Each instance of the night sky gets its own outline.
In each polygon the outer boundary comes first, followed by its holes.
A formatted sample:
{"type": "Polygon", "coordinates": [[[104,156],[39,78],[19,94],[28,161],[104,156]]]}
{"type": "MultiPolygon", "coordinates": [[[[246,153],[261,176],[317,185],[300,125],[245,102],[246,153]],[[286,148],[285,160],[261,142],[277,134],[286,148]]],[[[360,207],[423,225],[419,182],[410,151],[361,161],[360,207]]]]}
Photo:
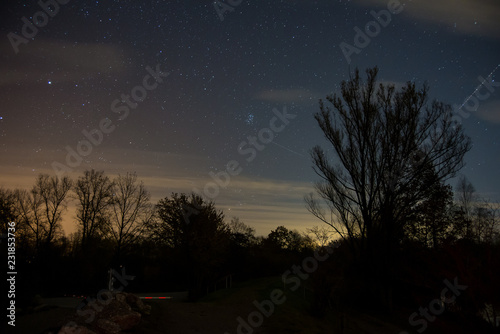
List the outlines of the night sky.
{"type": "MultiPolygon", "coordinates": [[[[87,169],[104,170],[110,177],[136,171],[151,193],[154,202],[174,192],[209,191],[218,208],[224,210],[227,218],[237,216],[263,235],[280,225],[301,230],[320,224],[305,208],[303,196],[313,190],[313,183],[319,179],[313,172],[309,151],[316,144],[326,144],[312,115],[319,110],[317,100],[338,91],[339,85],[357,67],[363,72],[368,67],[379,66],[379,80],[399,86],[409,80],[429,84],[431,97],[457,106],[454,112],[473,141],[473,148],[466,156],[466,167],[460,172],[468,177],[480,195],[494,201],[500,201],[500,78],[500,3],[496,0],[429,0],[410,1],[364,0],[342,1],[283,0],[221,1],[215,7],[213,1],[138,1],[134,0],[72,1],[48,9],[51,15],[36,13],[42,10],[37,1],[8,1],[1,4],[0,85],[0,186],[7,188],[30,187],[39,173],[56,174],[54,166],[63,167],[74,179],[87,169]],[[79,150],[86,154],[82,159],[70,158],[71,166],[66,161],[67,153],[79,150]],[[228,179],[221,176],[229,164],[232,174],[228,179]],[[219,176],[221,186],[216,186],[211,175],[219,176]],[[89,146],[77,143],[84,140],[95,142],[89,146]],[[24,22],[34,22],[41,26],[36,29],[24,22]],[[359,35],[359,31],[370,34],[369,40],[359,35]]],[[[73,212],[69,211],[64,224],[66,232],[74,232],[73,212]]]]}

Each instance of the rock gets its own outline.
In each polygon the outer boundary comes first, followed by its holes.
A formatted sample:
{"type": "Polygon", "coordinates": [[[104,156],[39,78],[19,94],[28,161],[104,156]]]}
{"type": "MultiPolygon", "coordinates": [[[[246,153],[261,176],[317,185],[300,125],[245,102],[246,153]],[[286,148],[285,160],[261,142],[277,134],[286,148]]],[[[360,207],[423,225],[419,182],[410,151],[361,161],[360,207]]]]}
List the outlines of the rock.
{"type": "Polygon", "coordinates": [[[85,305],[77,314],[72,317],[70,322],[61,329],[58,334],[116,334],[133,329],[141,320],[141,314],[149,314],[151,307],[144,304],[140,298],[132,294],[122,292],[112,293],[112,299],[103,301],[92,301],[96,304],[85,305]]]}
{"type": "Polygon", "coordinates": [[[138,308],[143,305],[143,303],[141,299],[135,295],[133,294],[127,294],[126,297],[126,302],[133,308],[138,308]]]}
{"type": "Polygon", "coordinates": [[[113,299],[109,302],[107,302],[107,304],[101,312],[105,315],[109,313],[115,313],[119,312],[124,313],[130,312],[132,311],[132,307],[130,305],[123,301],[119,301],[115,299],[113,299]]]}
{"type": "Polygon", "coordinates": [[[145,305],[141,299],[135,295],[133,294],[126,294],[126,300],[127,304],[131,306],[133,310],[134,310],[142,314],[150,315],[151,307],[150,305],[145,305]]]}
{"type": "Polygon", "coordinates": [[[75,325],[77,326],[69,325],[65,325],[59,330],[58,334],[97,334],[97,333],[82,325],[75,325]]]}
{"type": "Polygon", "coordinates": [[[127,303],[127,294],[123,293],[124,292],[119,292],[114,295],[114,297],[118,302],[127,303]]]}
{"type": "Polygon", "coordinates": [[[141,319],[141,314],[137,312],[132,311],[132,312],[124,314],[119,314],[111,318],[111,320],[121,328],[121,330],[129,330],[131,329],[139,323],[141,319]]]}
{"type": "Polygon", "coordinates": [[[119,334],[122,328],[116,323],[110,320],[104,319],[98,319],[96,322],[96,329],[97,329],[99,333],[108,334],[119,334]]]}

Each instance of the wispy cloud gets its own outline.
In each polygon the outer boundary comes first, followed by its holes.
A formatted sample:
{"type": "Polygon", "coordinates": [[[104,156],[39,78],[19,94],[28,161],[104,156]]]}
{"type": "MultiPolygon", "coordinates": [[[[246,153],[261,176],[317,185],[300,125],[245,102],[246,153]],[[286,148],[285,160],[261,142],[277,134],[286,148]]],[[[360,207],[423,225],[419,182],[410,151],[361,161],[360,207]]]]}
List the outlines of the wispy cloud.
{"type": "Polygon", "coordinates": [[[477,117],[478,117],[486,121],[493,123],[500,124],[500,100],[493,100],[495,101],[490,101],[486,102],[479,107],[477,111],[477,117]]]}
{"type": "Polygon", "coordinates": [[[249,177],[239,176],[234,176],[226,189],[221,189],[220,195],[215,200],[217,205],[224,209],[225,214],[228,219],[234,216],[236,216],[256,229],[258,234],[267,235],[270,231],[280,225],[284,225],[288,228],[297,229],[302,232],[320,222],[307,211],[303,198],[305,194],[313,191],[313,186],[310,182],[294,181],[283,181],[267,179],[257,179],[249,177]]]}
{"type": "Polygon", "coordinates": [[[251,205],[247,204],[239,207],[231,207],[230,210],[226,209],[224,211],[228,221],[234,216],[239,217],[240,220],[256,229],[257,234],[266,236],[272,230],[281,225],[291,229],[296,229],[301,232],[305,232],[307,228],[311,228],[315,225],[320,225],[321,223],[318,219],[308,212],[304,205],[291,206],[275,205],[251,205]]]}
{"type": "Polygon", "coordinates": [[[11,54],[10,43],[1,43],[0,48],[0,54],[9,55],[0,66],[1,75],[0,80],[0,86],[14,85],[25,83],[34,84],[51,80],[55,82],[64,82],[80,80],[84,77],[88,77],[121,72],[125,67],[126,53],[123,49],[111,44],[83,43],[79,44],[48,40],[36,40],[29,43],[26,47],[30,49],[30,52],[21,52],[17,55],[11,54]],[[55,68],[64,69],[59,71],[54,71],[55,68]]]}
{"type": "MultiPolygon", "coordinates": [[[[497,0],[485,0],[481,1],[471,0],[442,0],[438,1],[432,0],[400,0],[401,4],[405,4],[405,9],[403,13],[418,20],[438,24],[445,24],[450,28],[462,33],[484,36],[486,35],[493,38],[500,38],[499,26],[500,8],[497,0]]],[[[372,7],[377,6],[386,8],[388,0],[362,0],[358,3],[372,7]]]]}

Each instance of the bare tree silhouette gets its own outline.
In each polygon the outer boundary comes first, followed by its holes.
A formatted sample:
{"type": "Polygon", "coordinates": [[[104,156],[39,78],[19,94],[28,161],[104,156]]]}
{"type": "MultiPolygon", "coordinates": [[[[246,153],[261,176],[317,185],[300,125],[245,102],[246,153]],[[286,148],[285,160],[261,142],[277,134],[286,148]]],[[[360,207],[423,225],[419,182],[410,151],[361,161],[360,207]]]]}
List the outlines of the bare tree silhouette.
{"type": "Polygon", "coordinates": [[[113,197],[108,229],[110,235],[116,245],[116,259],[119,263],[123,251],[136,240],[153,216],[153,206],[150,202],[150,194],[145,188],[142,182],[138,182],[136,173],[128,173],[125,175],[120,175],[114,180],[113,197]]]}
{"type": "Polygon", "coordinates": [[[81,233],[81,245],[84,249],[90,240],[97,236],[104,231],[107,226],[110,214],[109,210],[112,203],[113,193],[113,184],[107,176],[105,176],[103,171],[98,172],[92,169],[91,171],[85,171],[83,176],[78,179],[74,188],[78,201],[77,212],[76,216],[79,229],[81,233]]]}
{"type": "Polygon", "coordinates": [[[311,194],[305,198],[309,211],[323,222],[329,225],[350,244],[353,253],[366,257],[372,269],[382,273],[387,271],[393,252],[403,237],[407,218],[418,203],[428,197],[427,184],[422,181],[427,173],[434,174],[433,182],[439,183],[452,177],[463,165],[463,157],[471,147],[470,139],[464,134],[461,126],[451,120],[451,106],[437,101],[428,104],[428,87],[417,88],[415,83],[409,82],[398,92],[392,84],[377,84],[377,67],[366,70],[367,78],[365,82],[360,78],[358,69],[350,80],[342,82],[340,96],[330,95],[326,99],[334,108],[328,106],[320,99],[320,112],[315,114],[315,119],[338,158],[334,164],[323,148],[315,146],[311,153],[315,171],[322,180],[316,184],[316,191],[323,201],[319,201],[311,194]],[[321,203],[327,204],[326,211],[321,203]]]}
{"type": "Polygon", "coordinates": [[[62,214],[66,208],[66,197],[72,186],[72,181],[67,177],[59,178],[45,174],[40,174],[36,179],[35,183],[30,191],[22,190],[15,190],[14,195],[16,202],[14,206],[15,215],[18,217],[21,231],[27,235],[25,237],[33,242],[35,254],[39,252],[42,247],[48,247],[57,238],[61,231],[62,214]]]}

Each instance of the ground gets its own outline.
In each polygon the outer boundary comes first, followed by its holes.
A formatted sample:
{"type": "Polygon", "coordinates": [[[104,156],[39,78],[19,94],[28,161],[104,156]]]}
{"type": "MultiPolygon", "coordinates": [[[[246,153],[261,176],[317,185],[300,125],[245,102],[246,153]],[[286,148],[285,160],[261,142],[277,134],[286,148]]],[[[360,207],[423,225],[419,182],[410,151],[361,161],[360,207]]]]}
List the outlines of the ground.
{"type": "MultiPolygon", "coordinates": [[[[254,280],[243,283],[237,284],[231,289],[220,290],[207,296],[197,303],[191,303],[184,301],[177,297],[170,300],[157,300],[147,301],[152,307],[151,315],[145,316],[137,328],[131,333],[142,334],[178,333],[187,334],[203,333],[208,334],[230,334],[237,333],[238,317],[248,320],[248,315],[257,310],[254,301],[261,303],[265,300],[269,300],[272,291],[283,288],[279,277],[274,277],[254,280]]],[[[286,291],[284,295],[286,299],[281,305],[274,307],[273,314],[264,318],[262,325],[243,330],[239,333],[273,334],[300,333],[314,334],[327,333],[358,334],[368,333],[377,334],[384,334],[391,333],[398,334],[402,331],[411,329],[406,319],[409,311],[402,311],[402,316],[397,317],[404,320],[396,321],[392,318],[362,314],[351,311],[347,311],[342,314],[331,311],[324,319],[319,319],[309,315],[308,304],[303,297],[304,291],[299,289],[295,292],[286,291]],[[341,330],[341,317],[345,329],[341,330]]],[[[46,307],[40,311],[25,315],[17,318],[15,331],[7,331],[13,333],[48,334],[63,323],[65,317],[74,312],[75,300],[65,299],[49,300],[49,304],[59,304],[59,307],[46,307]]],[[[438,320],[426,329],[426,334],[431,334],[443,332],[432,326],[438,325],[438,320]]],[[[460,333],[458,326],[452,332],[460,333]]]]}

